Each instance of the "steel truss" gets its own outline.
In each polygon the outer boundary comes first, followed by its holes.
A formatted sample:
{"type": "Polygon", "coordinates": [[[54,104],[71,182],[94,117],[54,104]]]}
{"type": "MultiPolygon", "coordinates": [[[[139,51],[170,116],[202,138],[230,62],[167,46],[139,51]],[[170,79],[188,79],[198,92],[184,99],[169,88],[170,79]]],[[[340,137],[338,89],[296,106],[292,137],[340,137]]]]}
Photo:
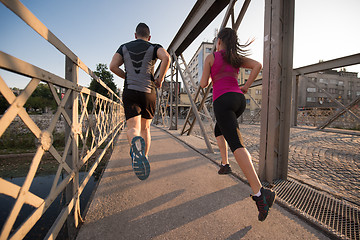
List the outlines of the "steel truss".
{"type": "Polygon", "coordinates": [[[119,130],[124,126],[125,122],[120,98],[103,82],[69,49],[38,20],[22,3],[16,0],[1,0],[3,4],[16,14],[37,32],[66,56],[65,73],[65,79],[44,70],[0,51],[0,68],[27,77],[31,79],[25,89],[19,96],[15,96],[4,80],[0,76],[0,92],[8,102],[10,106],[0,120],[0,138],[10,125],[16,116],[19,116],[38,141],[37,149],[24,182],[21,187],[0,177],[0,193],[14,198],[15,202],[1,232],[0,239],[22,239],[38,221],[58,196],[64,192],[66,196],[66,203],[44,239],[55,239],[67,219],[70,237],[74,237],[75,229],[82,220],[80,213],[80,203],[79,198],[90,178],[99,164],[106,152],[112,144],[119,130]],[[25,110],[24,105],[41,81],[49,86],[57,106],[57,108],[47,129],[40,129],[25,110]],[[45,152],[49,152],[59,164],[50,191],[46,197],[42,198],[31,192],[30,188],[45,152]],[[78,68],[83,69],[87,74],[95,79],[108,90],[110,98],[101,95],[78,84],[78,68]],[[65,145],[62,153],[53,146],[53,136],[54,130],[61,117],[65,120],[65,145]],[[14,225],[25,203],[35,208],[25,221],[15,230],[14,225]],[[89,163],[90,157],[101,151],[83,179],[79,179],[79,171],[84,165],[89,163]],[[58,89],[64,90],[64,95],[61,99],[58,89]],[[105,148],[99,148],[105,144],[105,148]],[[65,176],[62,180],[61,175],[65,176]]]}
{"type": "MultiPolygon", "coordinates": [[[[224,1],[198,1],[191,12],[171,44],[168,50],[172,57],[173,62],[175,62],[176,72],[180,73],[185,88],[190,101],[191,106],[186,118],[185,123],[180,134],[190,134],[195,124],[196,120],[198,121],[202,135],[206,144],[208,151],[212,153],[213,150],[210,142],[202,119],[204,118],[209,122],[212,129],[214,125],[212,117],[205,103],[210,98],[209,94],[212,84],[205,90],[198,86],[196,86],[194,79],[193,79],[182,53],[189,43],[189,37],[194,39],[196,34],[186,36],[185,32],[195,33],[199,34],[207,26],[200,24],[206,21],[211,22],[221,11],[227,4],[228,6],[226,13],[220,28],[221,29],[225,27],[231,16],[231,24],[233,29],[237,30],[241,22],[250,3],[250,0],[245,1],[239,14],[235,20],[234,8],[236,0],[232,0],[228,2],[224,1]],[[201,26],[190,27],[196,22],[201,26]],[[210,11],[212,16],[208,16],[210,11]],[[196,88],[195,92],[191,91],[196,88]]],[[[170,105],[171,110],[169,111],[173,112],[173,104],[170,105]]],[[[171,126],[172,129],[177,129],[177,126],[171,126]]]]}
{"type": "Polygon", "coordinates": [[[292,125],[295,126],[297,125],[297,105],[298,83],[298,76],[302,76],[309,82],[315,86],[320,89],[334,102],[338,105],[340,109],[336,112],[329,116],[327,120],[317,127],[319,129],[323,129],[328,126],[335,121],[341,116],[347,112],[352,116],[358,121],[360,121],[360,116],[357,116],[356,113],[352,112],[351,108],[360,103],[360,96],[345,106],[336,99],[335,99],[331,93],[322,88],[317,84],[306,76],[306,74],[337,68],[339,68],[351,65],[360,64],[360,54],[355,54],[353,55],[347,56],[322,62],[315,64],[298,68],[293,70],[293,79],[294,85],[293,92],[292,121],[292,125]]]}
{"type": "MultiPolygon", "coordinates": [[[[291,89],[293,41],[294,9],[294,1],[275,0],[275,1],[265,1],[265,28],[264,51],[263,90],[261,117],[261,133],[259,175],[261,179],[270,182],[276,179],[287,179],[287,173],[288,150],[290,126],[290,115],[291,89]]],[[[226,1],[197,1],[197,2],[172,42],[168,50],[171,54],[173,59],[176,63],[177,69],[180,73],[191,104],[191,111],[186,118],[182,133],[190,133],[194,125],[196,119],[199,123],[201,131],[209,151],[213,152],[207,136],[201,116],[209,117],[206,113],[207,109],[204,105],[206,101],[209,91],[205,92],[198,87],[194,95],[190,90],[192,82],[191,76],[186,76],[187,68],[185,61],[181,55],[183,51],[189,44],[205,27],[202,24],[206,18],[208,22],[212,21],[222,9],[219,11],[209,13],[208,9],[210,9],[216,4],[223,3],[226,1]],[[179,66],[183,64],[183,69],[179,66]],[[205,113],[201,114],[202,109],[205,113]]],[[[245,1],[238,16],[235,21],[234,10],[234,6],[236,1],[232,1],[226,2],[227,10],[220,28],[225,27],[230,18],[233,29],[237,30],[251,1],[245,1]]]]}

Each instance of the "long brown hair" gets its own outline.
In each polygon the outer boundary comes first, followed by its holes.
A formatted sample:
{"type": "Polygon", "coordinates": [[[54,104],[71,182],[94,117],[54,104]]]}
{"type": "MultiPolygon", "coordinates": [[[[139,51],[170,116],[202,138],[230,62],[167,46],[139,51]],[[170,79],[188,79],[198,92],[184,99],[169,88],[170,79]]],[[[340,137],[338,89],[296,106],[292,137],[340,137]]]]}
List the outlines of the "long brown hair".
{"type": "Polygon", "coordinates": [[[249,55],[249,50],[243,49],[249,46],[253,41],[253,40],[249,41],[243,45],[239,43],[236,31],[230,28],[223,28],[218,34],[218,38],[222,40],[226,47],[226,51],[222,54],[226,62],[233,66],[234,68],[238,68],[242,65],[243,61],[243,57],[249,55]]]}

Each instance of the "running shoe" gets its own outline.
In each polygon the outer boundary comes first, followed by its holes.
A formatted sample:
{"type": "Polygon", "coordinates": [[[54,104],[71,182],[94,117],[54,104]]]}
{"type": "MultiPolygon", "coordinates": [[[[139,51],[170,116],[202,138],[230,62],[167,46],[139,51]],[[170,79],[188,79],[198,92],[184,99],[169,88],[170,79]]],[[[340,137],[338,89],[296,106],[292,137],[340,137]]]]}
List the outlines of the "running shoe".
{"type": "Polygon", "coordinates": [[[218,174],[228,174],[232,172],[231,168],[229,164],[226,164],[224,167],[221,163],[220,166],[220,168],[218,172],[218,174]]]}
{"type": "Polygon", "coordinates": [[[260,197],[258,197],[251,195],[251,198],[255,201],[259,212],[258,219],[260,221],[264,221],[266,218],[268,214],[269,210],[272,206],[275,200],[276,196],[276,192],[270,189],[262,187],[260,191],[261,193],[260,197]]]}
{"type": "Polygon", "coordinates": [[[137,136],[132,139],[132,143],[130,149],[130,154],[132,161],[132,167],[136,176],[141,180],[143,180],[147,179],[150,173],[150,165],[145,155],[145,142],[143,138],[139,136],[137,136]]]}

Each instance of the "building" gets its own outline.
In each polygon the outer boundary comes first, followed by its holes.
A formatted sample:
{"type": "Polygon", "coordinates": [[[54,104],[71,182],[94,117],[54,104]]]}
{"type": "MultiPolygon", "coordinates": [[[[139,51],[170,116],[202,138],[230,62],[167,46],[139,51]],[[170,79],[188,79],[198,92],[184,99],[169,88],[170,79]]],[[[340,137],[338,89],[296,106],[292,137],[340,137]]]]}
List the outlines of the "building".
{"type": "Polygon", "coordinates": [[[299,77],[298,88],[298,101],[297,105],[299,108],[320,107],[328,108],[333,107],[338,107],[338,105],[325,93],[321,90],[323,89],[332,95],[333,97],[344,105],[349,103],[360,96],[360,78],[358,78],[358,73],[352,72],[346,72],[344,68],[340,71],[330,70],[314,73],[306,75],[306,76],[320,87],[317,87],[302,76],[299,77]]]}
{"type": "MultiPolygon", "coordinates": [[[[261,108],[262,96],[262,85],[258,85],[260,86],[253,87],[248,90],[247,94],[245,94],[246,102],[246,107],[249,111],[250,109],[250,114],[253,115],[255,110],[259,110],[261,108]]],[[[251,72],[251,70],[249,69],[240,68],[238,79],[238,81],[239,85],[243,85],[248,79],[251,72]]],[[[262,69],[259,74],[255,80],[262,79],[262,69]]]]}
{"type": "MultiPolygon", "coordinates": [[[[201,79],[201,76],[203,71],[203,67],[205,59],[208,55],[212,53],[213,43],[207,42],[202,42],[200,46],[190,61],[188,67],[193,78],[195,82],[196,86],[198,86],[201,79]]],[[[251,111],[261,108],[262,90],[262,86],[256,86],[258,87],[251,88],[245,96],[246,98],[247,108],[251,111]]],[[[243,69],[241,68],[239,72],[238,81],[239,85],[244,84],[250,76],[251,70],[247,69],[243,69]]],[[[258,79],[262,79],[262,73],[261,71],[257,78],[258,79]]],[[[193,93],[197,89],[192,88],[189,90],[193,93]]]]}
{"type": "MultiPolygon", "coordinates": [[[[199,86],[199,84],[203,70],[203,67],[205,59],[208,55],[212,53],[212,51],[213,43],[207,42],[202,42],[200,46],[190,61],[188,65],[189,70],[191,75],[195,82],[196,86],[199,86]]],[[[192,88],[189,90],[193,93],[197,89],[192,88]]]]}

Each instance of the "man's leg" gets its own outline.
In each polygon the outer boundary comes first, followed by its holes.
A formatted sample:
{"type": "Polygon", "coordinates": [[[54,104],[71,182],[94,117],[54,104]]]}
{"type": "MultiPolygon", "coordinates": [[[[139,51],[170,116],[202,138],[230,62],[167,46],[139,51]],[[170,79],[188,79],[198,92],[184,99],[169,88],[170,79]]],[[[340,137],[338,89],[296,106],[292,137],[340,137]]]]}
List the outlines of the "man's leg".
{"type": "Polygon", "coordinates": [[[127,131],[127,136],[129,144],[131,145],[131,143],[132,139],[136,136],[140,136],[141,124],[141,115],[139,115],[134,117],[133,117],[129,119],[126,121],[128,130],[127,131]]]}
{"type": "Polygon", "coordinates": [[[149,119],[141,118],[141,136],[144,138],[145,142],[145,156],[148,157],[149,149],[150,149],[151,139],[150,129],[150,125],[152,121],[152,119],[149,119]]]}

